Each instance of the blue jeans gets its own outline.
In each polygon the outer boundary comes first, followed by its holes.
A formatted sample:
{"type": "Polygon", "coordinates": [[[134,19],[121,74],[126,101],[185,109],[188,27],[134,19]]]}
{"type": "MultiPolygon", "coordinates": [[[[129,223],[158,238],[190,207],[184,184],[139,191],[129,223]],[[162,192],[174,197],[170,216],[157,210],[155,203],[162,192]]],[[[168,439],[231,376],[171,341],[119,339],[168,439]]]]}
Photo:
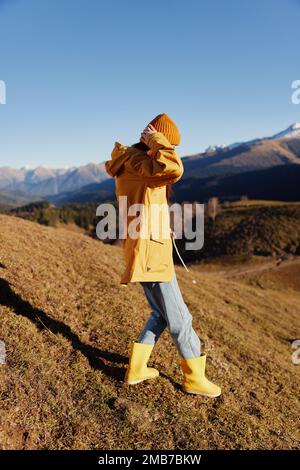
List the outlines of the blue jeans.
{"type": "Polygon", "coordinates": [[[201,344],[200,340],[192,326],[192,317],[187,306],[184,302],[177,280],[175,273],[172,282],[140,282],[143,288],[149,305],[152,311],[151,314],[138,338],[137,342],[154,345],[162,334],[167,326],[171,336],[180,355],[186,359],[201,356],[201,344]]]}

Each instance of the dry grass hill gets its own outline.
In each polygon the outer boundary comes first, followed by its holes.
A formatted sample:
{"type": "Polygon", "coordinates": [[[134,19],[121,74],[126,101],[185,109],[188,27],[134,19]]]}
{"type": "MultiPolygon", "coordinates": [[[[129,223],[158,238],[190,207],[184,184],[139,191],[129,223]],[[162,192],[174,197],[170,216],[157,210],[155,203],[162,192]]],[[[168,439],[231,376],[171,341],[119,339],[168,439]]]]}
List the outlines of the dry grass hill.
{"type": "Polygon", "coordinates": [[[129,341],[135,338],[147,317],[148,309],[139,284],[124,288],[119,286],[122,255],[120,248],[103,244],[86,236],[60,228],[49,228],[14,217],[0,216],[0,338],[6,343],[6,365],[0,365],[1,422],[0,433],[0,448],[5,449],[300,449],[299,416],[299,395],[300,367],[291,363],[291,342],[300,337],[300,298],[299,283],[289,286],[288,275],[284,274],[285,286],[281,287],[281,275],[261,283],[223,275],[214,270],[205,273],[196,267],[189,274],[177,267],[178,278],[188,305],[194,317],[194,326],[202,338],[204,349],[208,356],[208,375],[223,386],[223,395],[218,399],[212,400],[185,394],[180,390],[181,375],[178,355],[166,331],[156,347],[151,361],[162,373],[158,380],[129,387],[122,382],[127,359],[129,341]]]}

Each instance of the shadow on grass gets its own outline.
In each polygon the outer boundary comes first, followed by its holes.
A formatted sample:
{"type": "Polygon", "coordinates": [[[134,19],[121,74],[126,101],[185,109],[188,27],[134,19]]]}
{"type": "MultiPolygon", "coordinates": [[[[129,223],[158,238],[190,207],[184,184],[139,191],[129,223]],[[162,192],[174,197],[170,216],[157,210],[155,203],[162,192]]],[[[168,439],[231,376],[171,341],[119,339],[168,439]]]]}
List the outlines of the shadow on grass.
{"type": "Polygon", "coordinates": [[[177,382],[169,376],[164,373],[160,372],[160,376],[165,379],[172,384],[175,389],[180,392],[185,393],[182,391],[181,384],[177,382]]]}
{"type": "Polygon", "coordinates": [[[27,318],[41,331],[49,330],[55,335],[59,333],[71,343],[73,348],[83,354],[87,359],[91,367],[96,370],[100,370],[108,376],[113,378],[119,381],[123,381],[124,373],[124,369],[119,367],[113,367],[104,363],[102,359],[115,363],[128,363],[128,358],[120,354],[104,351],[93,346],[83,343],[77,334],[72,331],[70,327],[61,321],[51,318],[47,313],[40,309],[33,307],[29,302],[24,300],[17,294],[13,291],[9,283],[0,277],[0,305],[7,307],[13,310],[15,314],[27,318]]]}

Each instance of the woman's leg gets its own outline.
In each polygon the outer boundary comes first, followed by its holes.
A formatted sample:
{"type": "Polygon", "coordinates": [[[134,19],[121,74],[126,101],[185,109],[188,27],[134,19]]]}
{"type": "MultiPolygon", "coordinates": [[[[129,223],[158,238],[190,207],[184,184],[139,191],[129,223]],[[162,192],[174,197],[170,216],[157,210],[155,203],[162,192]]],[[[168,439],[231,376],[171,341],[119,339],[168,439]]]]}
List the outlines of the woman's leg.
{"type": "Polygon", "coordinates": [[[161,314],[157,305],[155,299],[152,294],[153,282],[141,282],[145,294],[149,305],[152,311],[143,329],[138,338],[137,342],[141,343],[154,345],[157,341],[167,326],[167,322],[161,314]]]}
{"type": "Polygon", "coordinates": [[[150,292],[148,294],[156,305],[157,309],[166,322],[171,335],[179,353],[183,358],[187,359],[201,356],[201,343],[199,338],[192,326],[192,317],[187,306],[184,301],[177,280],[175,273],[172,282],[163,282],[147,283],[146,290],[150,292]]]}

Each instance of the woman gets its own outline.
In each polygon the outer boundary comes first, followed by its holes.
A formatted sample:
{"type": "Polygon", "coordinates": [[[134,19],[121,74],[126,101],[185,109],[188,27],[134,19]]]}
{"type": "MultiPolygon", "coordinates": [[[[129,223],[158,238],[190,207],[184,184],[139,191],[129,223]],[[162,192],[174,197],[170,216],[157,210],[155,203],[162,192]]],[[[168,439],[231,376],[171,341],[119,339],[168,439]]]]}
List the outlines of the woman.
{"type": "Polygon", "coordinates": [[[221,395],[221,389],[205,377],[206,356],[201,353],[201,343],[192,326],[192,317],[182,297],[175,273],[172,254],[172,243],[170,227],[162,233],[162,227],[168,219],[163,211],[155,220],[152,216],[153,208],[167,206],[167,189],[181,178],[183,171],[183,166],[180,158],[175,149],[180,142],[180,134],[176,125],[167,114],[159,114],[149,123],[141,134],[140,142],[131,146],[126,146],[116,142],[109,161],[105,165],[107,173],[116,178],[116,195],[120,203],[121,198],[126,200],[126,236],[123,241],[125,261],[125,270],[121,279],[121,284],[126,285],[131,282],[140,282],[152,312],[137,340],[131,343],[129,363],[125,376],[125,382],[130,385],[160,376],[156,369],[147,366],[153,347],[167,326],[181,358],[181,366],[184,377],[182,387],[185,392],[214,397],[221,395]],[[145,208],[140,219],[139,229],[143,236],[133,236],[128,229],[134,220],[133,211],[129,209],[137,206],[145,208]]]}

